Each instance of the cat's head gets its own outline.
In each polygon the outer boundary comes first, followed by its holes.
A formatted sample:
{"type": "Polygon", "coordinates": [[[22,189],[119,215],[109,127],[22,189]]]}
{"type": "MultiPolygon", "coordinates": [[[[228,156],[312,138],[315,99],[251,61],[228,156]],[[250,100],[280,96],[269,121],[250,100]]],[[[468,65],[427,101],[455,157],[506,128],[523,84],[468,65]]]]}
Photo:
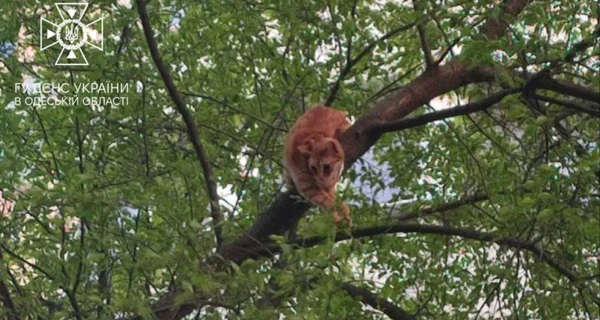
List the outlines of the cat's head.
{"type": "Polygon", "coordinates": [[[344,159],[344,152],[340,142],[333,138],[325,138],[315,142],[302,145],[298,148],[301,154],[306,157],[308,166],[308,168],[315,178],[318,184],[323,188],[328,188],[334,185],[338,180],[343,169],[344,159]]]}

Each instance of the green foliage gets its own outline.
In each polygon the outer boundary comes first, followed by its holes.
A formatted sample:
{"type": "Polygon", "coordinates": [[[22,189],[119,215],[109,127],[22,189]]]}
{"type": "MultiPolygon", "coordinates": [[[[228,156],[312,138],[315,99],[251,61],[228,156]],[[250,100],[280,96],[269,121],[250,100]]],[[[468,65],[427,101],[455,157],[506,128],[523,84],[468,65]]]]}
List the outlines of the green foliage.
{"type": "MultiPolygon", "coordinates": [[[[581,278],[571,281],[543,258],[522,248],[473,239],[416,232],[384,234],[335,242],[336,230],[327,211],[313,209],[298,223],[297,237],[322,236],[323,242],[311,248],[297,248],[286,235],[270,238],[282,248],[277,257],[246,261],[222,270],[214,267],[215,237],[203,175],[181,119],[150,56],[135,6],[123,1],[92,1],[90,14],[104,15],[104,51],[84,47],[89,66],[63,67],[53,65],[60,49],[39,50],[40,18],[44,9],[55,10],[52,1],[27,0],[2,3],[0,14],[0,199],[14,201],[13,209],[2,214],[7,202],[0,203],[0,283],[7,286],[10,299],[24,319],[110,319],[135,314],[151,320],[153,303],[174,286],[182,289],[175,302],[201,302],[200,319],[384,319],[385,315],[342,290],[339,284],[348,282],[367,289],[421,319],[461,319],[499,316],[518,319],[585,319],[598,317],[600,240],[599,118],[580,112],[565,116],[566,107],[512,94],[489,110],[385,135],[346,175],[338,194],[350,204],[356,229],[393,222],[396,216],[416,211],[420,216],[414,222],[494,233],[498,239],[512,238],[530,242],[581,278]],[[127,83],[129,90],[117,93],[67,92],[64,97],[79,98],[72,106],[16,104],[41,95],[14,89],[27,78],[32,83],[127,83]],[[424,208],[456,201],[480,191],[490,199],[426,215],[424,208]],[[127,104],[88,106],[83,99],[125,97],[127,104]],[[411,204],[392,204],[410,198],[411,204]]],[[[284,187],[281,179],[283,138],[295,119],[309,106],[324,101],[348,63],[370,48],[341,78],[334,106],[357,118],[366,113],[377,98],[414,80],[425,68],[418,31],[414,27],[379,42],[380,37],[410,23],[421,22],[435,60],[459,39],[442,63],[455,59],[517,72],[524,64],[532,74],[566,58],[580,40],[593,39],[598,5],[582,1],[533,1],[511,25],[506,35],[492,41],[479,33],[483,20],[502,15],[498,0],[423,2],[423,12],[416,12],[408,1],[218,1],[166,0],[149,2],[148,10],[160,52],[197,125],[218,185],[224,219],[221,225],[227,243],[244,233],[284,187]]],[[[598,90],[600,69],[597,44],[577,55],[574,63],[560,62],[553,71],[560,79],[598,90]]],[[[525,81],[511,72],[497,72],[495,82],[467,86],[443,96],[444,107],[480,100],[503,88],[524,86],[525,81]]],[[[580,100],[547,90],[536,90],[538,95],[579,104],[580,100]]],[[[0,286],[0,317],[7,318],[10,310],[0,286]]],[[[436,111],[426,105],[412,115],[436,111]]]]}

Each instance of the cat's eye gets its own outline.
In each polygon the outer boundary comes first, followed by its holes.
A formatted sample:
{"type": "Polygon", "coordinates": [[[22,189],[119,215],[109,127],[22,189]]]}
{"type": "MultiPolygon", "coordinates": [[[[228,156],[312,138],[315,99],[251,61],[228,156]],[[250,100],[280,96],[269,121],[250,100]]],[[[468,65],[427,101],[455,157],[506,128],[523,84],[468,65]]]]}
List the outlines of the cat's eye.
{"type": "Polygon", "coordinates": [[[318,171],[316,166],[315,165],[311,165],[309,168],[312,173],[317,173],[318,171]]]}
{"type": "Polygon", "coordinates": [[[329,174],[331,170],[331,166],[328,164],[324,164],[323,167],[324,173],[328,175],[329,174]]]}

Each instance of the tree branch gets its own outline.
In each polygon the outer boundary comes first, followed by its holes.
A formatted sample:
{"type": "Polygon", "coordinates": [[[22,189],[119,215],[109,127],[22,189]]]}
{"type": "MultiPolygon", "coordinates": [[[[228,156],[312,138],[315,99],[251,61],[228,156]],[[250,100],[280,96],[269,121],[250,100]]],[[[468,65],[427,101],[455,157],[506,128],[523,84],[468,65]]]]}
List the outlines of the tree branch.
{"type": "MultiPolygon", "coordinates": [[[[0,301],[2,301],[7,311],[8,320],[20,320],[21,318],[18,313],[16,309],[15,305],[11,297],[10,291],[3,280],[0,280],[0,301]]],[[[0,249],[0,261],[3,261],[3,254],[0,249]]],[[[0,277],[1,279],[5,277],[0,277]]],[[[0,271],[0,275],[2,274],[0,271]]],[[[8,273],[8,268],[7,271],[8,273]]]]}
{"type": "Polygon", "coordinates": [[[462,206],[472,204],[483,201],[489,200],[489,196],[484,193],[477,193],[477,194],[465,197],[459,200],[454,202],[444,203],[432,208],[425,208],[421,210],[411,212],[394,217],[392,219],[402,222],[425,216],[448,211],[456,209],[462,206]]]}
{"type": "Polygon", "coordinates": [[[480,111],[487,109],[500,102],[504,97],[521,91],[522,89],[519,88],[515,89],[510,89],[502,91],[485,99],[460,106],[429,113],[420,116],[401,119],[394,121],[385,121],[377,126],[377,129],[384,133],[402,130],[424,125],[436,121],[480,111]]]}
{"type": "MultiPolygon", "coordinates": [[[[465,228],[458,228],[446,226],[398,223],[396,224],[371,226],[354,230],[349,234],[345,231],[337,233],[335,237],[336,242],[358,238],[371,237],[379,235],[401,233],[415,233],[454,236],[458,236],[467,239],[489,242],[493,242],[499,245],[526,250],[534,254],[534,256],[543,261],[562,275],[572,281],[576,281],[580,279],[578,275],[573,271],[565,266],[558,260],[553,258],[548,252],[532,242],[513,237],[502,237],[493,233],[487,233],[465,228]]],[[[311,247],[326,242],[328,238],[320,236],[313,237],[297,240],[294,244],[304,248],[311,247]]],[[[272,254],[281,251],[277,246],[270,246],[269,250],[272,254]]]]}
{"type": "Polygon", "coordinates": [[[198,128],[181,95],[177,89],[167,68],[160,55],[148,15],[145,0],[136,0],[138,12],[142,23],[145,37],[153,60],[163,80],[171,98],[175,104],[176,108],[181,115],[187,128],[187,132],[201,166],[210,203],[210,209],[214,227],[217,246],[217,249],[221,248],[223,241],[222,231],[220,222],[224,219],[219,207],[219,200],[216,183],[208,157],[208,155],[202,143],[199,138],[198,128]]]}
{"type": "Polygon", "coordinates": [[[546,102],[558,105],[574,110],[588,114],[595,117],[600,117],[600,105],[590,103],[590,104],[584,106],[573,103],[552,98],[536,94],[532,94],[533,98],[546,102]]]}
{"type": "Polygon", "coordinates": [[[364,288],[358,287],[353,285],[349,283],[342,283],[341,288],[354,298],[360,298],[361,302],[370,306],[375,309],[380,310],[390,318],[394,320],[416,320],[416,317],[410,314],[401,308],[389,302],[388,300],[377,295],[364,288]]]}
{"type": "Polygon", "coordinates": [[[572,83],[562,80],[558,80],[551,77],[549,73],[540,73],[534,81],[532,81],[532,88],[536,89],[540,88],[549,90],[566,95],[575,97],[595,103],[600,103],[600,92],[596,91],[590,88],[572,83]]]}
{"type": "MultiPolygon", "coordinates": [[[[349,233],[346,231],[341,231],[336,234],[334,240],[336,242],[361,238],[368,238],[381,235],[400,233],[412,233],[438,235],[452,236],[456,236],[472,240],[495,243],[501,246],[505,246],[521,250],[525,250],[531,253],[538,259],[544,262],[560,274],[576,284],[581,280],[586,280],[587,276],[580,277],[576,272],[565,266],[563,262],[552,257],[550,253],[533,242],[513,237],[505,237],[492,233],[487,233],[465,228],[459,228],[447,226],[415,224],[397,223],[396,224],[378,225],[356,229],[349,233]]],[[[302,238],[290,243],[293,247],[308,248],[327,242],[329,238],[326,236],[313,236],[315,237],[302,238]]],[[[282,248],[277,244],[270,244],[266,246],[262,245],[258,246],[251,250],[253,256],[271,256],[282,252],[282,248]]]]}
{"type": "MultiPolygon", "coordinates": [[[[424,26],[425,21],[422,21],[417,24],[417,29],[421,46],[423,53],[426,66],[427,69],[434,67],[434,63],[429,44],[427,40],[425,31],[424,26]]],[[[417,14],[421,14],[422,7],[418,0],[413,0],[413,8],[417,14]]]]}
{"type": "Polygon", "coordinates": [[[55,281],[55,279],[53,275],[35,264],[31,263],[24,258],[13,252],[5,246],[1,244],[0,243],[0,248],[10,256],[18,260],[22,263],[28,266],[42,274],[46,276],[49,280],[54,281],[55,281]]]}
{"type": "Polygon", "coordinates": [[[21,319],[19,315],[16,310],[14,303],[10,295],[10,292],[4,282],[0,280],[0,299],[3,303],[7,311],[6,311],[8,316],[7,320],[19,320],[21,319]]]}
{"type": "Polygon", "coordinates": [[[593,33],[591,38],[583,40],[577,43],[570,49],[568,54],[564,57],[563,61],[568,62],[572,62],[578,54],[586,50],[598,42],[598,38],[600,38],[600,26],[597,26],[593,33]]]}

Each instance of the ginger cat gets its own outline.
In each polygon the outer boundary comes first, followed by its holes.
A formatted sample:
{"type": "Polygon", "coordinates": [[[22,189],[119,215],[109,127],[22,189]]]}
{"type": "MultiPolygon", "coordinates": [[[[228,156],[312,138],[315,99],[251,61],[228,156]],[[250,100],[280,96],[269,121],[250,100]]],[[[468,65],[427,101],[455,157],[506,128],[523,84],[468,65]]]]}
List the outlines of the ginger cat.
{"type": "Polygon", "coordinates": [[[310,109],[297,119],[286,139],[285,145],[284,164],[286,171],[285,177],[289,186],[294,186],[301,196],[316,206],[332,210],[333,218],[336,224],[345,221],[352,227],[352,221],[349,209],[346,203],[339,205],[340,214],[335,207],[335,186],[343,170],[344,160],[344,151],[338,139],[345,130],[352,125],[346,118],[346,113],[341,111],[324,106],[317,106],[310,109]]]}

